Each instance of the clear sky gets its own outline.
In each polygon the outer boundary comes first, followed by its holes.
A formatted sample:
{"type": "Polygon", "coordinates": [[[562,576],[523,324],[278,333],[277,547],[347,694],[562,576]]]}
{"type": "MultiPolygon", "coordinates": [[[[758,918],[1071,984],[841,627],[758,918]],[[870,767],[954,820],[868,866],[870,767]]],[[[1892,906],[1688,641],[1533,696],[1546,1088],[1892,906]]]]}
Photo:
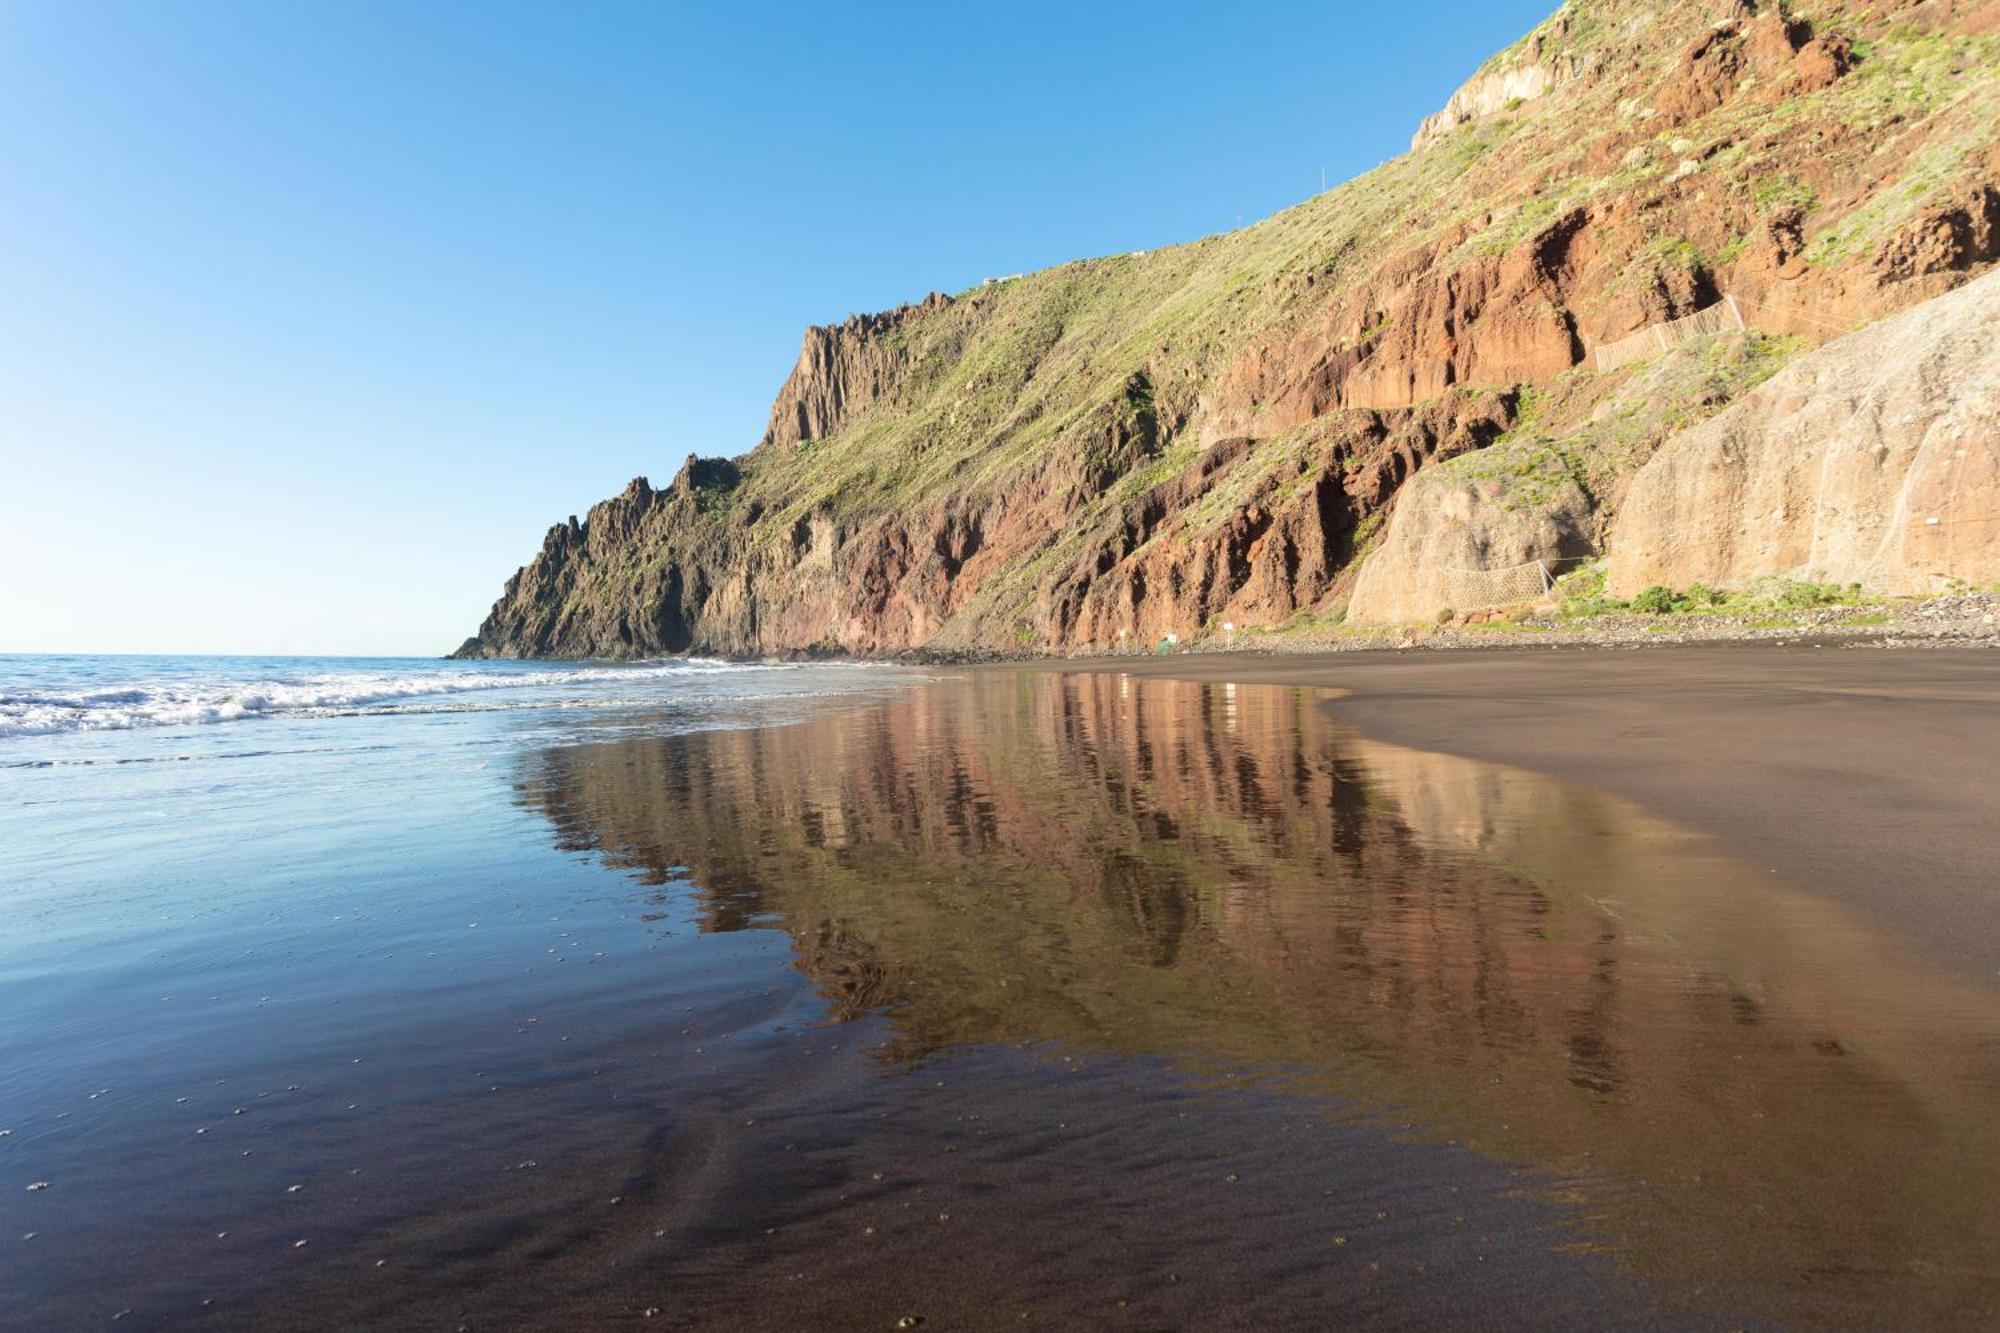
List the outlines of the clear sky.
{"type": "Polygon", "coordinates": [[[1478,62],[1531,27],[1555,0],[1414,0],[1409,4],[501,3],[0,1],[0,651],[446,652],[474,628],[509,573],[536,550],[546,527],[644,474],[664,483],[689,452],[732,455],[754,444],[806,326],[1082,256],[1157,247],[1259,219],[1392,156],[1478,62]]]}

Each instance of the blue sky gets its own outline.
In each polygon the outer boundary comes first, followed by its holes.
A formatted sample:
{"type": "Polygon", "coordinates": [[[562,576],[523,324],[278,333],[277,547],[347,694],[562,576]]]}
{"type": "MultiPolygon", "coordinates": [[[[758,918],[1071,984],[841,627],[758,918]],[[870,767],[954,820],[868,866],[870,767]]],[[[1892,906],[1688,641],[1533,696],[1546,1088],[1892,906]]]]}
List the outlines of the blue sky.
{"type": "Polygon", "coordinates": [[[1414,127],[1485,57],[1534,25],[1555,0],[1365,4],[907,4],[107,3],[0,3],[0,651],[445,652],[467,634],[549,525],[645,474],[663,483],[688,453],[734,454],[754,444],[805,326],[1073,258],[1169,244],[1256,220],[1403,150],[1414,127]]]}

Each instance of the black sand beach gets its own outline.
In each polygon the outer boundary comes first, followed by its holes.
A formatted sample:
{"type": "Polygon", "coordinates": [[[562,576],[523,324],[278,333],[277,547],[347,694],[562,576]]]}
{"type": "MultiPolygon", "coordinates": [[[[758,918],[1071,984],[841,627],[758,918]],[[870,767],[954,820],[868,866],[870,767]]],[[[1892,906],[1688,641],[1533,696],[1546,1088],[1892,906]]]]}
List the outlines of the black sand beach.
{"type": "Polygon", "coordinates": [[[2000,971],[2000,657],[1988,649],[1716,644],[1674,648],[1339,654],[1307,657],[1228,655],[1122,659],[1091,667],[1179,679],[1312,685],[1352,691],[1333,707],[1339,717],[1372,737],[1410,747],[1525,767],[1618,793],[1661,815],[1717,836],[1732,852],[1786,880],[1856,909],[1938,962],[1990,983],[2000,971]]]}
{"type": "MultiPolygon", "coordinates": [[[[1802,1325],[1960,1327],[1992,1313],[2000,1127],[1994,1113],[1991,832],[1996,687],[1989,656],[1798,649],[1282,660],[1183,658],[1108,665],[1123,681],[1061,667],[980,671],[880,708],[791,728],[564,751],[526,788],[566,840],[654,879],[685,873],[712,929],[782,928],[800,975],[841,1023],[797,1034],[802,1056],[749,1059],[690,1125],[685,1092],[659,1091],[655,1124],[605,1138],[599,1192],[542,1262],[485,1261],[414,1308],[499,1326],[757,1328],[1237,1327],[1556,1328],[1802,1325]]],[[[335,1272],[257,1313],[405,1325],[410,1288],[365,1312],[348,1304],[367,1272],[335,1272]]],[[[446,1215],[412,1240],[417,1252],[479,1250],[446,1215]]]]}

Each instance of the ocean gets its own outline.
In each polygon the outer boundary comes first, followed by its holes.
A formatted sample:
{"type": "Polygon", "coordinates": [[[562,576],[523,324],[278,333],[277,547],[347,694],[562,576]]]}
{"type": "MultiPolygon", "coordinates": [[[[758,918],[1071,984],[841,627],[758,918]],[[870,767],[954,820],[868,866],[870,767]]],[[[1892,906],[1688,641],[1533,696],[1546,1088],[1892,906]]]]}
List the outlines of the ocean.
{"type": "Polygon", "coordinates": [[[1958,1327],[1994,1305],[2000,1183],[2000,1005],[1990,985],[1921,963],[1880,927],[1612,794],[1535,773],[1371,740],[1319,689],[1045,668],[922,671],[881,665],[11,657],[0,672],[0,1329],[510,1328],[1273,1327],[1547,1328],[1764,1326],[1771,1322],[1958,1327]]]}
{"type": "MultiPolygon", "coordinates": [[[[519,794],[530,757],[607,738],[774,724],[895,692],[913,675],[889,667],[680,661],[621,665],[462,663],[414,659],[0,656],[0,1092],[0,1324],[10,1328],[93,1327],[128,1309],[142,1326],[212,1317],[202,1300],[241,1298],[271,1259],[325,1256],[409,1210],[411,1194],[461,1170],[463,1145],[433,1129],[457,1097],[479,1103],[479,1138],[504,1144],[524,1090],[583,1075],[563,1058],[572,1049],[596,1057],[663,997],[712,999],[683,967],[724,968],[737,951],[692,929],[688,900],[642,891],[558,842],[519,794]]],[[[562,1155],[525,1132],[508,1165],[538,1155],[554,1172],[562,1155]]]]}

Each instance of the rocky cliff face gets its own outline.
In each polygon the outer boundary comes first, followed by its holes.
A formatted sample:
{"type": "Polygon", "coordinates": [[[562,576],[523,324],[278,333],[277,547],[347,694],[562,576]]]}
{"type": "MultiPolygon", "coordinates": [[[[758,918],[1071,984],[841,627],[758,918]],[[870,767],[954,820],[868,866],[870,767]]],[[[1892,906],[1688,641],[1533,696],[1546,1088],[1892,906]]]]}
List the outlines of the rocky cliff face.
{"type": "Polygon", "coordinates": [[[1954,289],[2000,256],[2000,0],[1817,5],[1809,20],[1770,0],[1573,0],[1454,96],[1407,156],[1255,227],[1165,250],[1079,262],[809,332],[760,445],[738,460],[693,462],[663,490],[642,481],[550,535],[461,653],[511,656],[1089,649],[1341,613],[1392,619],[1433,615],[1450,570],[1603,551],[1632,478],[1671,431],[1711,416],[1798,350],[1954,289]],[[1744,345],[1695,347],[1604,376],[1589,368],[1595,346],[1711,305],[1731,292],[1755,331],[1744,345]]]}
{"type": "Polygon", "coordinates": [[[1622,509],[1635,472],[1686,423],[1717,412],[1774,373],[1793,350],[1784,340],[1730,338],[1702,341],[1668,351],[1626,375],[1569,375],[1542,389],[1524,389],[1514,428],[1488,448],[1459,455],[1418,473],[1403,487],[1381,537],[1361,567],[1348,608],[1349,618],[1359,623],[1392,624],[1444,620],[1483,609],[1540,602],[1550,581],[1602,553],[1611,542],[1610,522],[1622,509]]]}
{"type": "Polygon", "coordinates": [[[1657,584],[1731,587],[1765,576],[1865,586],[1888,593],[1924,593],[1954,579],[1976,584],[2000,583],[2000,271],[1967,287],[1842,339],[1796,362],[1728,411],[1672,440],[1638,471],[1622,506],[1611,548],[1609,589],[1624,597],[1657,584]]]}
{"type": "Polygon", "coordinates": [[[899,335],[910,325],[949,306],[950,298],[934,291],[924,302],[881,314],[852,316],[840,326],[812,327],[807,330],[798,362],[774,403],[764,443],[788,446],[836,435],[852,417],[893,392],[909,359],[908,345],[899,335]]]}

